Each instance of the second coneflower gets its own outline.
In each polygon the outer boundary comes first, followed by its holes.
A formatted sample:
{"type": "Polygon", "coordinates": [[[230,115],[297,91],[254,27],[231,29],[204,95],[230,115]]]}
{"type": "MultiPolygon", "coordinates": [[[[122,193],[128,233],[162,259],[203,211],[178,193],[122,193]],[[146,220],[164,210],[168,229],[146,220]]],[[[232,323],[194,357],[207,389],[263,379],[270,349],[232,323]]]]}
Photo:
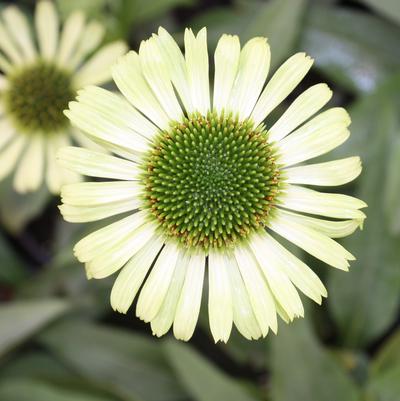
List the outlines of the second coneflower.
{"type": "Polygon", "coordinates": [[[208,272],[208,306],[211,331],[215,341],[228,341],[233,323],[246,338],[258,338],[277,331],[277,313],[286,323],[304,314],[303,307],[296,287],[319,304],[327,290],[314,272],[278,242],[277,238],[282,237],[333,267],[346,271],[354,257],[333,239],[350,235],[366,218],[360,209],[366,206],[361,200],[345,195],[315,191],[301,185],[336,186],[353,180],[361,171],[360,159],[356,157],[308,165],[299,164],[321,155],[342,144],[349,136],[350,117],[343,108],[331,108],[310,119],[331,99],[331,91],[324,83],[312,86],[294,100],[277,122],[271,125],[266,118],[296,87],[311,67],[313,61],[303,53],[298,53],[287,60],[265,85],[270,63],[270,50],[265,38],[254,38],[241,47],[237,36],[222,35],[215,52],[215,73],[213,91],[210,96],[208,53],[205,28],[195,36],[190,29],[185,31],[185,56],[167,31],[160,29],[158,34],[141,44],[139,53],[130,52],[113,67],[113,78],[125,98],[95,87],[81,91],[66,113],[71,122],[116,156],[73,147],[63,149],[59,155],[62,164],[81,174],[103,178],[108,181],[72,184],[63,187],[61,212],[68,222],[88,222],[124,213],[129,215],[83,238],[74,248],[78,259],[85,263],[88,278],[103,278],[121,270],[111,292],[111,304],[115,310],[126,313],[140,289],[136,310],[137,316],[150,324],[155,335],[164,335],[172,326],[176,338],[187,340],[192,336],[199,315],[205,272],[208,272]]]}

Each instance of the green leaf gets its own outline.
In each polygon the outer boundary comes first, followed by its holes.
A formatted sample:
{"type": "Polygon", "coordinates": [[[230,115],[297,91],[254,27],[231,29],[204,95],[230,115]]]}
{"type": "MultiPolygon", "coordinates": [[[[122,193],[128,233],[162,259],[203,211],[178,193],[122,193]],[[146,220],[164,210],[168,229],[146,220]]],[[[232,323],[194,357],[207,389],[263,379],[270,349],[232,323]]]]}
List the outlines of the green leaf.
{"type": "Polygon", "coordinates": [[[354,139],[344,149],[362,155],[363,171],[357,182],[358,186],[355,195],[369,204],[366,210],[367,217],[364,230],[355,234],[343,241],[345,247],[355,255],[357,260],[352,262],[349,274],[331,270],[329,278],[329,304],[335,320],[341,332],[343,343],[352,346],[361,346],[369,343],[384,333],[394,320],[398,309],[400,289],[400,274],[399,263],[400,257],[399,236],[392,233],[388,226],[384,204],[386,181],[391,174],[388,170],[387,156],[399,136],[398,111],[393,95],[400,90],[400,77],[396,77],[380,91],[363,100],[353,108],[351,114],[354,123],[351,128],[354,139]],[[355,143],[360,143],[359,152],[355,143]]]}
{"type": "Polygon", "coordinates": [[[271,354],[271,399],[275,401],[296,401],[300,400],[315,401],[353,401],[360,400],[358,390],[344,370],[334,357],[318,343],[305,319],[299,319],[288,325],[281,324],[278,335],[270,338],[272,343],[271,354]]]}
{"type": "Polygon", "coordinates": [[[108,396],[102,396],[88,393],[87,391],[71,389],[67,387],[63,387],[59,385],[47,383],[46,382],[30,379],[8,379],[0,382],[0,399],[10,401],[93,401],[116,401],[108,396]]]}
{"type": "Polygon", "coordinates": [[[10,246],[7,240],[0,234],[0,252],[1,258],[0,279],[0,283],[5,284],[15,284],[23,279],[26,275],[23,264],[19,257],[16,253],[10,246]]]}
{"type": "Polygon", "coordinates": [[[0,356],[4,354],[18,344],[24,341],[37,332],[47,324],[65,312],[68,306],[66,302],[55,299],[32,300],[26,301],[17,301],[0,305],[0,356]]]}
{"type": "Polygon", "coordinates": [[[397,0],[359,0],[379,12],[384,16],[391,19],[395,22],[400,23],[400,2],[397,0]]]}
{"type": "Polygon", "coordinates": [[[117,329],[79,321],[65,322],[52,327],[41,335],[39,340],[58,357],[90,382],[107,389],[125,400],[133,401],[137,400],[150,401],[174,401],[184,398],[184,393],[172,375],[163,355],[160,342],[140,335],[117,329]]]}
{"type": "Polygon", "coordinates": [[[400,28],[375,16],[353,10],[338,7],[320,6],[314,5],[310,10],[306,19],[304,33],[299,48],[306,51],[315,59],[315,65],[328,77],[351,91],[358,92],[368,92],[372,91],[387,78],[400,69],[400,48],[399,44],[400,28]]]}
{"type": "Polygon", "coordinates": [[[215,47],[218,39],[223,33],[238,34],[242,44],[254,36],[266,36],[271,47],[271,67],[275,68],[282,60],[288,56],[293,49],[301,27],[301,20],[307,3],[306,0],[298,0],[294,2],[291,0],[273,0],[268,2],[258,1],[238,1],[236,8],[219,8],[208,12],[197,18],[192,22],[197,29],[207,25],[211,47],[215,47]]]}
{"type": "Polygon", "coordinates": [[[371,373],[376,376],[380,374],[388,371],[393,369],[400,365],[400,329],[398,329],[384,344],[375,357],[371,365],[371,373]]]}
{"type": "Polygon", "coordinates": [[[106,4],[110,2],[110,0],[84,0],[86,1],[78,0],[57,0],[57,3],[60,13],[64,19],[74,11],[81,10],[91,17],[99,13],[106,4]]]}
{"type": "Polygon", "coordinates": [[[198,401],[214,401],[218,400],[241,401],[253,401],[256,399],[248,393],[238,382],[230,378],[205,359],[188,345],[174,340],[170,340],[165,343],[166,353],[177,375],[191,396],[198,401]]]}

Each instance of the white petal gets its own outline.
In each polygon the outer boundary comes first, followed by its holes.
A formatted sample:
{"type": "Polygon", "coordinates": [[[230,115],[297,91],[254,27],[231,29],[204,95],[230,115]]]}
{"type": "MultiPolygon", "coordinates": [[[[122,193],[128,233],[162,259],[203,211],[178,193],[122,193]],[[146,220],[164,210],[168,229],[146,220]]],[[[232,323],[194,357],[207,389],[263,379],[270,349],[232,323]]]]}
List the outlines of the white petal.
{"type": "Polygon", "coordinates": [[[130,215],[118,221],[93,232],[82,239],[74,246],[74,253],[80,262],[87,262],[93,259],[99,252],[99,250],[103,250],[111,249],[116,246],[121,239],[145,223],[146,219],[145,220],[146,212],[139,212],[130,215]]]}
{"type": "Polygon", "coordinates": [[[107,247],[100,250],[99,251],[95,258],[86,263],[85,267],[86,267],[88,276],[98,279],[104,278],[114,273],[123,267],[128,261],[135,254],[154,238],[155,234],[155,225],[152,223],[145,223],[145,224],[136,229],[131,231],[126,237],[122,239],[111,248],[107,247]]]}
{"type": "Polygon", "coordinates": [[[14,168],[17,161],[22,152],[27,141],[27,137],[23,135],[15,136],[15,139],[10,142],[0,153],[0,179],[2,179],[8,175],[14,168]]]}
{"type": "Polygon", "coordinates": [[[20,51],[17,47],[13,40],[13,39],[0,20],[0,49],[12,64],[19,64],[23,63],[23,57],[20,51]]]}
{"type": "Polygon", "coordinates": [[[77,48],[68,61],[68,65],[71,69],[75,69],[83,61],[86,56],[96,48],[101,42],[105,32],[104,28],[99,22],[93,21],[86,25],[82,33],[81,39],[78,44],[77,48]]]}
{"type": "Polygon", "coordinates": [[[141,69],[139,57],[137,53],[130,51],[129,53],[118,60],[116,64],[112,68],[112,75],[115,82],[119,89],[129,101],[133,105],[155,124],[162,129],[168,129],[170,121],[168,117],[155,97],[145,79],[141,69]]]}
{"type": "Polygon", "coordinates": [[[228,264],[225,255],[219,250],[211,249],[208,256],[209,296],[208,308],[209,314],[210,328],[215,342],[221,341],[226,343],[228,340],[231,332],[233,320],[233,308],[231,284],[228,269],[232,268],[228,264]]]}
{"type": "Polygon", "coordinates": [[[155,318],[151,322],[151,326],[153,334],[159,337],[165,334],[172,326],[177,306],[185,279],[186,272],[188,267],[189,259],[190,259],[188,253],[183,250],[179,250],[179,254],[177,258],[177,262],[173,274],[169,287],[163,302],[155,318]]]}
{"type": "Polygon", "coordinates": [[[165,63],[166,67],[168,70],[170,78],[188,114],[191,113],[195,110],[192,103],[188,79],[188,75],[185,60],[179,47],[172,37],[164,28],[160,27],[158,31],[158,37],[154,36],[165,63]]]}
{"type": "Polygon", "coordinates": [[[78,102],[69,102],[69,110],[65,111],[65,114],[75,126],[82,130],[87,134],[94,139],[107,142],[124,148],[134,154],[140,155],[142,153],[148,150],[149,144],[148,140],[128,127],[121,124],[115,119],[96,110],[91,106],[78,102]]]}
{"type": "Polygon", "coordinates": [[[159,237],[154,236],[139,252],[135,254],[123,268],[116,279],[112,289],[110,298],[112,308],[117,311],[122,313],[126,313],[131,305],[150,268],[161,248],[163,243],[159,237]]]}
{"type": "Polygon", "coordinates": [[[136,164],[130,161],[99,152],[77,147],[65,147],[58,151],[57,159],[62,166],[83,175],[102,178],[106,178],[124,180],[137,180],[138,178],[139,170],[136,164]]]}
{"type": "MultiPolygon", "coordinates": [[[[1,74],[0,75],[0,92],[1,92],[7,89],[9,85],[9,82],[5,75],[1,74]]],[[[1,107],[0,111],[0,115],[4,114],[3,113],[3,107],[1,107]]],[[[1,64],[0,67],[1,69],[1,64]]]]}
{"type": "Polygon", "coordinates": [[[40,135],[36,134],[31,138],[26,151],[21,160],[17,168],[14,178],[14,186],[16,190],[21,193],[24,193],[37,190],[43,181],[44,169],[44,138],[40,135]]]}
{"type": "Polygon", "coordinates": [[[32,60],[36,55],[36,51],[32,39],[32,33],[30,29],[29,25],[25,16],[17,7],[13,6],[9,6],[4,10],[2,14],[8,30],[17,44],[18,44],[23,53],[25,60],[32,60]]]}
{"type": "Polygon", "coordinates": [[[89,86],[82,90],[78,91],[78,95],[77,99],[84,104],[90,105],[94,109],[111,117],[120,123],[125,125],[141,135],[147,138],[151,139],[159,132],[158,128],[127,102],[125,98],[107,90],[94,86],[89,86]]]}
{"type": "Polygon", "coordinates": [[[190,253],[190,259],[187,268],[185,279],[176,309],[173,327],[173,331],[176,338],[187,341],[192,337],[198,319],[201,303],[203,285],[205,268],[205,255],[201,252],[190,253]]]}
{"type": "Polygon", "coordinates": [[[347,219],[364,219],[365,215],[360,209],[367,206],[364,202],[356,198],[347,195],[332,193],[323,193],[294,185],[287,185],[279,195],[279,205],[285,208],[312,214],[322,215],[327,217],[347,219]]]}
{"type": "Polygon", "coordinates": [[[269,228],[315,257],[334,267],[347,271],[349,264],[346,260],[354,260],[354,256],[347,251],[339,244],[327,236],[307,226],[299,224],[297,221],[287,214],[280,213],[280,211],[276,211],[274,218],[269,223],[269,228]]]}
{"type": "Polygon", "coordinates": [[[237,75],[235,81],[230,97],[229,110],[239,114],[240,119],[248,118],[252,112],[263,87],[269,71],[270,61],[270,49],[265,37],[255,37],[247,42],[241,51],[237,75]]]}
{"type": "Polygon", "coordinates": [[[240,53],[240,44],[238,36],[224,35],[220,38],[214,55],[215,65],[214,92],[213,95],[213,109],[219,113],[228,106],[232,89],[236,76],[238,70],[240,53]]]}
{"type": "Polygon", "coordinates": [[[285,166],[289,166],[318,156],[328,152],[346,141],[350,134],[346,128],[350,123],[350,119],[347,112],[343,109],[339,108],[332,108],[320,114],[285,138],[276,144],[279,154],[278,161],[285,166]]]}
{"type": "Polygon", "coordinates": [[[277,320],[275,303],[269,287],[262,274],[259,266],[250,250],[246,246],[235,247],[235,257],[239,267],[241,275],[245,284],[254,313],[264,338],[267,334],[270,328],[275,334],[277,331],[277,320]]]}
{"type": "Polygon", "coordinates": [[[148,322],[155,318],[163,302],[170,284],[176,264],[180,262],[178,259],[179,251],[174,242],[167,242],[161,252],[140,293],[136,309],[136,315],[146,322],[148,322]]]}
{"type": "Polygon", "coordinates": [[[0,54],[0,69],[5,73],[6,73],[10,72],[13,68],[13,67],[9,60],[8,60],[0,54]]]}
{"type": "Polygon", "coordinates": [[[262,247],[264,247],[270,258],[274,259],[274,264],[287,275],[294,285],[300,289],[307,296],[319,304],[322,302],[322,297],[326,297],[327,293],[326,289],[317,275],[305,264],[286,249],[269,235],[265,231],[259,238],[262,247]]]}
{"type": "Polygon", "coordinates": [[[59,47],[57,54],[57,63],[61,66],[68,65],[68,62],[73,55],[78,45],[79,40],[82,38],[82,33],[85,26],[85,16],[81,9],[70,14],[64,24],[61,35],[59,47]]]}
{"type": "Polygon", "coordinates": [[[184,40],[185,44],[185,56],[189,87],[193,106],[195,111],[198,111],[205,116],[210,109],[209,76],[209,66],[207,46],[207,32],[205,27],[198,32],[197,37],[193,34],[192,30],[188,29],[185,30],[184,40]]]}
{"type": "Polygon", "coordinates": [[[139,55],[142,72],[147,82],[164,110],[171,120],[177,121],[181,121],[183,114],[172,85],[166,64],[158,48],[155,38],[151,38],[140,43],[139,55]]]}
{"type": "Polygon", "coordinates": [[[143,189],[141,185],[134,181],[115,181],[111,182],[84,182],[64,185],[61,192],[61,198],[63,203],[76,206],[96,206],[104,204],[132,199],[141,195],[143,189]]]}
{"type": "Polygon", "coordinates": [[[11,139],[13,139],[16,135],[15,129],[11,123],[6,118],[2,118],[1,120],[0,118],[0,151],[9,143],[11,139]]]}
{"type": "Polygon", "coordinates": [[[345,237],[351,234],[358,228],[362,226],[363,219],[357,220],[355,219],[351,220],[335,221],[320,219],[286,211],[282,210],[281,211],[282,214],[290,214],[293,220],[300,224],[305,225],[331,238],[340,238],[345,237]]]}
{"type": "Polygon", "coordinates": [[[274,108],[280,104],[292,91],[299,83],[307,73],[311,67],[313,60],[304,53],[297,53],[288,59],[275,73],[266,86],[257,103],[251,116],[254,121],[255,125],[260,124],[274,108]]]}
{"type": "Polygon", "coordinates": [[[268,131],[269,133],[269,139],[272,141],[279,141],[317,112],[332,98],[332,92],[326,84],[318,84],[311,87],[298,96],[279,119],[268,131]]]}
{"type": "MultiPolygon", "coordinates": [[[[263,243],[260,239],[260,234],[253,234],[249,243],[258,262],[262,270],[276,301],[281,307],[284,312],[283,318],[288,317],[289,321],[293,320],[296,317],[304,316],[304,311],[302,303],[297,291],[291,282],[283,269],[274,257],[274,255],[270,255],[268,251],[264,248],[263,243]]],[[[278,314],[280,311],[278,308],[278,314]]]]}
{"type": "Polygon", "coordinates": [[[88,85],[99,85],[111,80],[111,67],[117,60],[117,59],[127,51],[127,47],[125,43],[121,41],[116,41],[106,45],[98,50],[82,67],[81,69],[77,71],[74,77],[74,82],[77,87],[82,87],[88,85]]]}
{"type": "Polygon", "coordinates": [[[250,340],[260,338],[262,335],[259,325],[255,317],[252,306],[250,302],[248,294],[242,278],[235,258],[227,255],[229,267],[227,270],[231,280],[231,284],[233,308],[233,321],[239,332],[246,338],[250,340]]]}
{"type": "Polygon", "coordinates": [[[105,147],[104,147],[100,144],[96,142],[83,132],[75,127],[71,126],[69,130],[70,132],[71,138],[73,139],[74,143],[80,147],[97,152],[102,153],[109,153],[109,151],[107,151],[105,147]]]}
{"type": "Polygon", "coordinates": [[[57,50],[59,33],[59,21],[56,9],[52,1],[45,0],[37,3],[35,15],[35,23],[39,45],[39,48],[42,56],[46,59],[50,60],[54,58],[57,50]]]}
{"type": "Polygon", "coordinates": [[[295,167],[289,168],[284,170],[285,182],[296,184],[328,186],[337,186],[342,185],[351,181],[358,177],[362,169],[361,161],[359,157],[349,157],[347,158],[321,163],[295,167]]]}

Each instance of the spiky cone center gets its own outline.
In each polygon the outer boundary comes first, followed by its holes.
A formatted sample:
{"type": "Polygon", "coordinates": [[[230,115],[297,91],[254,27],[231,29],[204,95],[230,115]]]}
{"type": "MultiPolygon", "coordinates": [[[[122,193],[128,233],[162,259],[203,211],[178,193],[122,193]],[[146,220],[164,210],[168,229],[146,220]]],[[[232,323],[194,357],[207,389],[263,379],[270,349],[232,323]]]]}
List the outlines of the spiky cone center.
{"type": "Polygon", "coordinates": [[[31,65],[23,67],[8,75],[9,84],[8,88],[3,94],[3,100],[8,114],[22,132],[29,133],[41,132],[42,133],[51,133],[56,132],[64,128],[68,125],[68,121],[63,112],[68,106],[68,102],[75,98],[75,93],[72,87],[71,80],[71,74],[50,63],[42,61],[39,61],[31,65]]]}
{"type": "Polygon", "coordinates": [[[144,205],[157,220],[167,236],[172,237],[188,247],[217,248],[233,247],[237,242],[246,238],[253,232],[267,225],[274,200],[278,192],[279,180],[279,170],[276,165],[272,148],[268,140],[268,133],[261,127],[255,128],[250,120],[241,121],[232,115],[209,113],[206,117],[199,114],[193,114],[179,123],[173,123],[167,132],[163,132],[157,137],[154,145],[145,158],[143,180],[145,186],[144,197],[144,205]]]}

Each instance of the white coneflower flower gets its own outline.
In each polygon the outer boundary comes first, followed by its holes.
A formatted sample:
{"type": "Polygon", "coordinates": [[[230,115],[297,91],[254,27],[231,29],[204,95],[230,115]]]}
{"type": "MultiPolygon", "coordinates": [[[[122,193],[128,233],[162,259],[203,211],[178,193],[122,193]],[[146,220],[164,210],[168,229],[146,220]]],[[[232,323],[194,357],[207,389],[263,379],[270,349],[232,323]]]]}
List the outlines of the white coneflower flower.
{"type": "Polygon", "coordinates": [[[265,38],[257,37],[247,42],[241,50],[238,36],[222,35],[215,52],[215,74],[213,91],[210,95],[206,29],[202,29],[196,37],[190,29],[185,32],[185,56],[166,30],[160,28],[158,34],[141,43],[139,53],[130,52],[113,66],[113,78],[126,99],[99,88],[91,87],[79,92],[78,101],[70,103],[67,115],[73,123],[115,155],[74,147],[62,149],[58,155],[63,165],[84,175],[104,178],[109,181],[72,184],[63,187],[61,212],[68,222],[88,222],[123,213],[127,216],[85,237],[75,247],[76,257],[86,264],[87,277],[100,279],[121,270],[112,289],[111,304],[115,310],[126,313],[141,288],[135,314],[151,325],[154,335],[161,336],[172,327],[177,339],[187,340],[192,336],[198,317],[206,268],[208,273],[209,315],[211,331],[215,341],[228,341],[233,323],[246,338],[258,338],[277,331],[277,313],[287,322],[303,315],[303,307],[296,287],[319,304],[327,290],[314,272],[275,239],[275,234],[288,240],[329,265],[346,271],[354,257],[333,239],[351,234],[366,217],[360,209],[366,206],[361,200],[341,194],[319,192],[300,185],[335,186],[354,180],[361,172],[360,158],[356,157],[316,164],[293,166],[328,152],[349,138],[350,117],[343,108],[332,108],[311,119],[331,98],[331,91],[324,83],[312,86],[293,101],[277,122],[271,126],[266,119],[271,111],[283,101],[299,83],[311,67],[313,61],[302,52],[287,59],[264,87],[269,68],[270,50],[265,38]]]}
{"type": "Polygon", "coordinates": [[[35,16],[35,26],[38,49],[35,44],[35,38],[24,14],[15,6],[6,7],[0,14],[0,180],[15,170],[14,181],[14,188],[20,192],[34,191],[42,184],[44,177],[48,187],[52,192],[57,193],[62,184],[76,180],[76,174],[61,169],[55,161],[55,153],[61,147],[71,144],[72,137],[79,143],[88,143],[84,136],[71,127],[63,111],[76,95],[76,91],[84,85],[93,84],[101,84],[111,79],[110,66],[121,55],[126,52],[126,45],[119,41],[106,45],[93,55],[91,54],[101,41],[104,33],[101,25],[95,22],[86,23],[83,13],[78,11],[70,15],[59,34],[59,22],[56,10],[51,1],[40,1],[37,5],[35,16]],[[89,55],[89,60],[84,64],[89,55]]]}

